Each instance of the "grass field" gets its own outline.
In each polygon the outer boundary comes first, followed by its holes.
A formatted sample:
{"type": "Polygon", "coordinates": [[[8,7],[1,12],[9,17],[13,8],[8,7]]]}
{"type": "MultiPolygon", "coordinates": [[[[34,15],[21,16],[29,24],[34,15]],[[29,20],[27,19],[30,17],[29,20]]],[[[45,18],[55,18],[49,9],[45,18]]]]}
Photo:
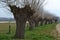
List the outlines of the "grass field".
{"type": "MultiPolygon", "coordinates": [[[[57,36],[55,29],[55,25],[57,24],[47,24],[49,25],[45,25],[37,27],[31,31],[28,30],[28,27],[25,28],[25,39],[23,40],[56,40],[56,34],[57,36]]],[[[14,37],[15,32],[16,24],[11,24],[11,34],[6,34],[8,33],[9,25],[8,23],[0,23],[0,40],[22,40],[20,39],[12,39],[13,35],[14,37]]]]}

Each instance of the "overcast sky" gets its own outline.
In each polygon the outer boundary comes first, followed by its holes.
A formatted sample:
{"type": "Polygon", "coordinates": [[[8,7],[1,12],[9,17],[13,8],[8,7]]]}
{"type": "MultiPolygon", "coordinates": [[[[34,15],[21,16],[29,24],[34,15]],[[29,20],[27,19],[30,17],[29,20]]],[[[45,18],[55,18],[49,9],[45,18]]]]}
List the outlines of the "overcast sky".
{"type": "MultiPolygon", "coordinates": [[[[60,17],[60,0],[47,0],[48,2],[47,3],[44,7],[44,9],[50,12],[59,17],[60,17]]],[[[13,14],[12,13],[8,11],[9,10],[5,8],[7,7],[2,7],[1,1],[0,3],[0,17],[4,17],[11,18],[12,17],[13,19],[13,14]]],[[[4,2],[3,4],[5,5],[4,2]]]]}
{"type": "Polygon", "coordinates": [[[0,2],[0,17],[12,18],[13,18],[13,16],[12,11],[11,13],[8,9],[8,6],[5,6],[6,4],[2,2],[0,2]]]}
{"type": "Polygon", "coordinates": [[[50,12],[59,17],[60,17],[60,0],[48,0],[48,2],[44,7],[46,10],[50,12]]]}

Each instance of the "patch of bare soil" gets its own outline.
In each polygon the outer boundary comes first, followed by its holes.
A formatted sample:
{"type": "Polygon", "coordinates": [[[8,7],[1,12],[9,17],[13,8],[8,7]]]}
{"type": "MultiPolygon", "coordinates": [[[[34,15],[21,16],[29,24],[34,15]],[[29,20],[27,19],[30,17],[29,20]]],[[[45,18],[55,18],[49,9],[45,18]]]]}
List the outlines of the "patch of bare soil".
{"type": "Polygon", "coordinates": [[[57,24],[55,28],[52,30],[50,34],[54,36],[56,39],[56,40],[60,40],[60,23],[58,24],[57,24]]]}

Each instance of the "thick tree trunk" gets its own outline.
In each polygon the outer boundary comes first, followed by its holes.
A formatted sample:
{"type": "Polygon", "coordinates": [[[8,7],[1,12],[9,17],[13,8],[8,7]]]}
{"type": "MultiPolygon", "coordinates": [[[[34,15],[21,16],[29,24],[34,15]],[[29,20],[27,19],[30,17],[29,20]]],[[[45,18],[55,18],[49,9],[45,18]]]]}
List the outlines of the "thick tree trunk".
{"type": "Polygon", "coordinates": [[[47,21],[49,20],[45,20],[45,24],[47,24],[47,21]]]}
{"type": "Polygon", "coordinates": [[[35,23],[35,27],[38,27],[39,21],[36,21],[35,23]]]}
{"type": "Polygon", "coordinates": [[[50,22],[51,25],[53,23],[51,19],[50,22]]]}
{"type": "Polygon", "coordinates": [[[51,18],[48,22],[48,24],[52,24],[53,23],[51,18]]]}
{"type": "Polygon", "coordinates": [[[53,23],[51,19],[51,25],[53,23]]]}
{"type": "Polygon", "coordinates": [[[26,20],[22,17],[17,17],[20,19],[16,19],[16,31],[15,38],[24,39],[25,30],[25,26],[26,20]]]}
{"type": "Polygon", "coordinates": [[[35,25],[35,23],[33,19],[30,19],[28,20],[30,25],[29,30],[30,30],[34,29],[35,25]]]}
{"type": "Polygon", "coordinates": [[[46,24],[47,24],[48,19],[46,18],[43,19],[45,25],[46,24]]]}
{"type": "Polygon", "coordinates": [[[48,24],[51,24],[51,20],[48,20],[48,24]]]}
{"type": "Polygon", "coordinates": [[[16,21],[16,29],[15,38],[23,39],[24,38],[25,28],[25,24],[27,20],[28,17],[29,19],[31,15],[32,16],[34,12],[35,11],[31,10],[30,6],[25,6],[24,8],[20,8],[15,6],[10,6],[9,4],[9,8],[10,7],[12,12],[13,12],[14,17],[16,21]]]}
{"type": "Polygon", "coordinates": [[[57,19],[55,19],[55,23],[57,23],[57,19]]]}
{"type": "Polygon", "coordinates": [[[42,18],[41,21],[40,25],[42,26],[44,21],[42,18]]]}

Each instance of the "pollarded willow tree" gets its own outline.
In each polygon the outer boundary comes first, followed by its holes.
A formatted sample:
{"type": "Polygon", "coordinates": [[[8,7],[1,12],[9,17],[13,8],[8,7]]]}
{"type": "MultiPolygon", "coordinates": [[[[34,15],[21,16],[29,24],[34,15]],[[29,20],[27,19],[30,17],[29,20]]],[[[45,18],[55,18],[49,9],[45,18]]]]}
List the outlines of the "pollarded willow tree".
{"type": "MultiPolygon", "coordinates": [[[[24,38],[25,28],[25,24],[28,19],[33,19],[33,17],[32,17],[34,14],[39,12],[40,8],[41,6],[42,8],[42,4],[43,4],[45,0],[7,0],[5,1],[10,8],[12,13],[13,13],[14,17],[16,21],[16,32],[14,37],[17,38],[23,39],[24,38]]],[[[3,2],[4,2],[4,1],[3,0],[3,2]]],[[[31,21],[30,20],[30,22],[31,22],[31,21]]]]}
{"type": "MultiPolygon", "coordinates": [[[[28,20],[30,25],[29,29],[32,30],[33,28],[38,26],[40,20],[42,26],[43,21],[42,18],[42,14],[44,10],[43,8],[46,3],[46,1],[44,0],[40,1],[42,0],[38,0],[36,4],[32,4],[33,7],[35,11],[36,12],[32,15],[34,16],[31,16],[29,20],[28,20]],[[37,4],[38,4],[38,5],[37,6],[37,4]]],[[[33,0],[33,1],[34,1],[35,0],[33,0]]],[[[35,1],[36,3],[36,0],[35,1]]]]}
{"type": "Polygon", "coordinates": [[[57,16],[55,16],[51,13],[47,11],[46,11],[42,13],[44,14],[43,15],[45,23],[46,24],[52,24],[54,22],[54,18],[57,16]]]}

